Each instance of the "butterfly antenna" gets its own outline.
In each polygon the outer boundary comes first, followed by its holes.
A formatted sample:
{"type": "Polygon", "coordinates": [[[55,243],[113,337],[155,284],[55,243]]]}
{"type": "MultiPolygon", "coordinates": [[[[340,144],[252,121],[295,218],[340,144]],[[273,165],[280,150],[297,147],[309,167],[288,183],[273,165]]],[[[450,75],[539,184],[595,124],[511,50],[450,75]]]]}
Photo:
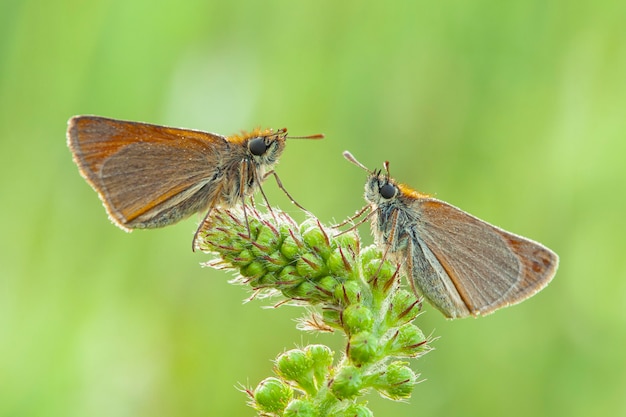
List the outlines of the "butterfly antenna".
{"type": "Polygon", "coordinates": [[[391,177],[390,174],[389,165],[389,161],[385,161],[383,165],[387,175],[387,181],[389,181],[391,177]]]}
{"type": "Polygon", "coordinates": [[[361,163],[348,151],[344,151],[343,154],[344,158],[348,160],[350,162],[371,174],[373,172],[361,163]]]}
{"type": "Polygon", "coordinates": [[[305,136],[286,136],[286,139],[304,139],[313,140],[322,139],[326,136],[325,135],[320,133],[321,134],[317,134],[305,136]]]}

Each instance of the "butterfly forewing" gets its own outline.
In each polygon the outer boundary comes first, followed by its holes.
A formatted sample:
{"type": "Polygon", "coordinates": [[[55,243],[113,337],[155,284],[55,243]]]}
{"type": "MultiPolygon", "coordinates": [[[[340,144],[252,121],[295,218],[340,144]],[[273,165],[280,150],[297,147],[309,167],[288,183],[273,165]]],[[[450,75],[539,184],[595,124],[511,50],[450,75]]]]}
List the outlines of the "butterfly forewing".
{"type": "MultiPolygon", "coordinates": [[[[136,143],[128,146],[105,162],[101,170],[101,181],[104,194],[112,207],[119,213],[125,224],[131,224],[143,215],[154,218],[159,212],[163,212],[185,200],[219,175],[218,166],[208,161],[205,154],[192,150],[172,147],[161,144],[136,143]],[[155,164],[159,164],[158,175],[154,175],[155,164]],[[169,164],[161,164],[162,160],[168,160],[169,164]]],[[[200,210],[206,207],[199,207],[191,212],[200,210]]],[[[211,200],[206,198],[204,206],[211,200]]]]}
{"type": "Polygon", "coordinates": [[[420,219],[415,225],[418,236],[434,255],[446,275],[443,279],[450,279],[467,308],[465,312],[461,309],[448,309],[437,306],[449,317],[463,317],[468,313],[474,315],[487,314],[501,307],[520,302],[543,288],[553,277],[558,261],[557,255],[538,243],[510,233],[489,224],[451,205],[439,200],[428,198],[414,200],[414,208],[420,215],[420,219]]]}
{"type": "Polygon", "coordinates": [[[216,192],[215,186],[194,199],[189,197],[201,190],[206,184],[219,175],[219,160],[228,147],[226,139],[222,136],[198,131],[165,127],[135,122],[122,121],[92,116],[82,116],[71,119],[68,131],[68,142],[82,174],[99,194],[110,216],[119,226],[126,228],[163,226],[204,208],[210,204],[216,192]],[[182,206],[179,202],[189,199],[182,206]]]}

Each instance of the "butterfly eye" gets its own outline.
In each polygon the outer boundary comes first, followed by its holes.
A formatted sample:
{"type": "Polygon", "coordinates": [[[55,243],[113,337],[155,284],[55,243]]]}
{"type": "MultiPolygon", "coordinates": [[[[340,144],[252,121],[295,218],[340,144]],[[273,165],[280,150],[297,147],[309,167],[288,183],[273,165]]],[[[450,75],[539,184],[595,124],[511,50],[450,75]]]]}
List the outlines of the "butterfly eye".
{"type": "Polygon", "coordinates": [[[386,199],[390,199],[396,195],[397,190],[395,186],[391,184],[386,184],[381,187],[379,191],[381,196],[386,199]]]}
{"type": "Polygon", "coordinates": [[[264,154],[266,151],[268,147],[266,143],[265,142],[264,138],[260,137],[250,140],[248,146],[251,153],[256,156],[260,156],[264,154]]]}

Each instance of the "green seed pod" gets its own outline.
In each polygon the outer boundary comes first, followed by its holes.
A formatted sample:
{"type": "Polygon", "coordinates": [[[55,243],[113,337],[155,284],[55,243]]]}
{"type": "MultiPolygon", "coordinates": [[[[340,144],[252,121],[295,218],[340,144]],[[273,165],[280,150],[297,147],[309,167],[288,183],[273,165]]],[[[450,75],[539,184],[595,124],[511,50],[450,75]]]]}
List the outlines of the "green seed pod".
{"type": "Polygon", "coordinates": [[[304,350],[311,359],[313,364],[313,371],[317,386],[318,387],[322,386],[329,374],[333,361],[334,352],[330,348],[324,345],[315,344],[317,345],[307,345],[304,350]]]}
{"type": "Polygon", "coordinates": [[[271,273],[267,273],[260,277],[251,279],[248,283],[252,288],[257,288],[274,287],[276,280],[276,274],[269,272],[271,273]]]}
{"type": "Polygon", "coordinates": [[[341,247],[343,249],[346,256],[353,260],[352,254],[359,255],[360,249],[360,240],[358,235],[355,231],[342,234],[334,238],[335,243],[337,247],[341,247]]]}
{"type": "Polygon", "coordinates": [[[332,393],[341,400],[346,399],[351,399],[360,395],[363,388],[363,382],[360,370],[353,366],[343,366],[332,381],[330,388],[332,393]]]}
{"type": "Polygon", "coordinates": [[[293,399],[293,391],[291,387],[278,379],[273,377],[269,377],[259,383],[253,392],[253,396],[256,406],[260,411],[268,413],[282,413],[286,406],[293,399]]]}
{"type": "Polygon", "coordinates": [[[279,272],[278,277],[277,285],[281,287],[286,287],[296,285],[302,280],[298,277],[296,269],[294,266],[288,265],[279,272]]]}
{"type": "Polygon", "coordinates": [[[341,414],[337,414],[343,417],[373,417],[374,415],[372,411],[363,404],[350,404],[341,414]]]}
{"type": "Polygon", "coordinates": [[[360,301],[361,287],[359,282],[350,280],[343,283],[343,284],[335,287],[334,297],[340,305],[345,305],[345,306],[356,303],[360,301]]]}
{"type": "Polygon", "coordinates": [[[260,261],[254,261],[242,268],[240,270],[241,275],[245,277],[260,277],[264,275],[267,271],[265,268],[264,263],[260,261]]]}
{"type": "Polygon", "coordinates": [[[370,331],[374,323],[374,317],[372,311],[360,303],[347,306],[342,313],[342,317],[345,329],[348,334],[353,334],[365,331],[370,331]]]}
{"type": "Polygon", "coordinates": [[[253,243],[250,247],[251,252],[258,257],[262,257],[279,249],[279,238],[276,233],[274,229],[266,225],[262,225],[259,230],[258,236],[254,239],[253,243]]]}
{"type": "Polygon", "coordinates": [[[407,323],[413,321],[419,314],[421,310],[421,303],[412,292],[406,290],[400,289],[393,294],[391,302],[385,318],[386,322],[391,326],[396,326],[400,323],[407,323]]]}
{"type": "Polygon", "coordinates": [[[305,351],[298,349],[292,349],[280,355],[276,360],[275,365],[276,373],[280,376],[289,381],[295,382],[296,384],[308,393],[312,393],[317,392],[313,378],[313,360],[305,351]]]}
{"type": "Polygon", "coordinates": [[[250,250],[245,249],[238,252],[239,253],[234,252],[227,257],[225,255],[225,259],[229,261],[232,265],[238,268],[241,268],[251,263],[256,257],[250,250]]]}
{"type": "Polygon", "coordinates": [[[302,235],[304,243],[310,248],[314,248],[317,253],[324,259],[327,259],[331,252],[329,237],[324,230],[322,230],[316,223],[315,227],[312,227],[305,230],[302,235]]]}
{"type": "Polygon", "coordinates": [[[271,272],[276,272],[281,270],[288,264],[288,260],[282,255],[281,251],[277,250],[272,253],[264,257],[266,269],[271,272]]]}
{"type": "Polygon", "coordinates": [[[327,275],[328,271],[325,265],[323,260],[317,255],[313,253],[304,253],[296,263],[296,268],[300,276],[308,278],[315,278],[327,275]]]}
{"type": "Polygon", "coordinates": [[[283,241],[280,250],[282,254],[285,258],[289,260],[293,260],[297,258],[302,248],[300,243],[295,241],[291,235],[287,235],[283,241]]]}
{"type": "Polygon", "coordinates": [[[373,384],[373,385],[381,394],[394,400],[400,400],[409,398],[417,381],[417,375],[409,368],[405,362],[396,361],[391,363],[387,366],[386,370],[382,372],[373,384]]]}
{"type": "Polygon", "coordinates": [[[340,283],[334,276],[328,275],[317,280],[317,286],[320,292],[321,292],[325,295],[325,299],[328,299],[329,302],[336,288],[340,283]]]}
{"type": "Polygon", "coordinates": [[[333,328],[338,329],[343,329],[341,319],[340,311],[335,309],[327,309],[322,310],[322,318],[325,324],[333,328]]]}
{"type": "Polygon", "coordinates": [[[313,229],[318,228],[317,224],[317,220],[314,218],[308,218],[303,222],[302,222],[299,228],[299,231],[300,235],[305,235],[309,230],[313,229]]]}
{"type": "Polygon", "coordinates": [[[295,285],[291,285],[286,287],[282,290],[283,294],[286,298],[290,298],[300,300],[304,300],[308,301],[312,303],[318,302],[322,296],[314,282],[303,280],[295,285]]]}
{"type": "Polygon", "coordinates": [[[379,260],[381,257],[381,253],[376,245],[369,245],[361,250],[360,257],[361,263],[363,267],[364,267],[374,259],[379,260]]]}
{"type": "Polygon", "coordinates": [[[355,334],[350,338],[348,352],[348,356],[353,363],[358,366],[374,362],[379,359],[379,346],[378,339],[369,332],[365,331],[360,333],[355,334]]]}
{"type": "Polygon", "coordinates": [[[388,355],[395,355],[401,357],[415,357],[431,350],[427,343],[427,340],[422,331],[416,326],[411,323],[407,323],[399,328],[389,341],[387,343],[385,348],[388,355]]]}
{"type": "Polygon", "coordinates": [[[319,411],[315,405],[313,401],[306,399],[297,399],[290,402],[284,411],[283,417],[317,417],[321,415],[319,411]]]}
{"type": "Polygon", "coordinates": [[[331,274],[340,277],[345,277],[349,276],[351,271],[351,267],[346,257],[345,250],[338,248],[331,252],[327,260],[327,265],[331,274]]]}

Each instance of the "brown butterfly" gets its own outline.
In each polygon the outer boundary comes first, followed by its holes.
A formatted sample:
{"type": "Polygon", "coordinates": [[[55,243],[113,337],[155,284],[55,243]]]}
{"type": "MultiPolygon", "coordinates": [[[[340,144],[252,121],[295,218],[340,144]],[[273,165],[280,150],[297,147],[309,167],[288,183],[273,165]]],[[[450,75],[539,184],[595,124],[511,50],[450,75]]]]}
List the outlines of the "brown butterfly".
{"type": "MultiPolygon", "coordinates": [[[[284,149],[288,130],[255,129],[251,132],[227,137],[218,134],[93,116],[75,116],[69,120],[67,133],[68,145],[81,174],[99,195],[112,222],[125,231],[143,228],[156,228],[170,225],[199,211],[207,211],[206,219],[214,206],[232,207],[252,195],[269,175],[273,174],[281,187],[281,183],[273,169],[284,149]]],[[[319,139],[324,135],[311,135],[302,139],[319,139]]]]}
{"type": "Polygon", "coordinates": [[[401,264],[416,294],[422,295],[448,318],[458,318],[490,314],[500,308],[522,302],[544,288],[553,278],[557,270],[559,259],[555,253],[539,243],[503,230],[479,219],[445,202],[415,191],[397,182],[389,176],[388,163],[384,163],[386,172],[368,170],[348,152],[343,152],[346,159],[367,171],[369,175],[365,187],[365,198],[368,204],[350,220],[354,220],[370,208],[371,212],[357,225],[371,217],[372,231],[376,241],[386,255],[396,262],[401,264]]]}

